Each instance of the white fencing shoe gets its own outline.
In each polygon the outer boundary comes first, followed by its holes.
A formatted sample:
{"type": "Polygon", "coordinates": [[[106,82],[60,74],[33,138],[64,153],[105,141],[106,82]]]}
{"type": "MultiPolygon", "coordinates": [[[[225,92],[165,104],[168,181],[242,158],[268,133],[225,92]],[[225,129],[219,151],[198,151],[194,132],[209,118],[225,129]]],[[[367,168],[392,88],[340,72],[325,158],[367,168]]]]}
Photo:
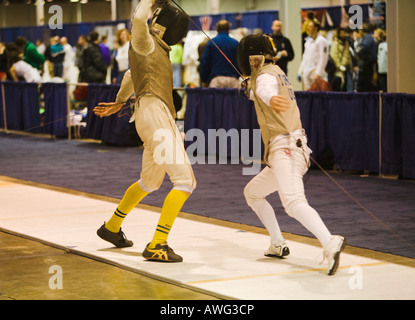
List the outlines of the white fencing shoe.
{"type": "Polygon", "coordinates": [[[270,257],[277,257],[281,258],[290,254],[290,252],[286,242],[284,241],[280,241],[275,244],[271,244],[269,248],[264,252],[264,255],[270,257]]]}
{"type": "Polygon", "coordinates": [[[330,242],[324,250],[324,256],[327,260],[328,261],[329,269],[328,275],[334,275],[336,272],[338,268],[340,259],[340,254],[341,252],[344,248],[346,243],[345,238],[341,236],[336,235],[332,237],[330,242]]]}

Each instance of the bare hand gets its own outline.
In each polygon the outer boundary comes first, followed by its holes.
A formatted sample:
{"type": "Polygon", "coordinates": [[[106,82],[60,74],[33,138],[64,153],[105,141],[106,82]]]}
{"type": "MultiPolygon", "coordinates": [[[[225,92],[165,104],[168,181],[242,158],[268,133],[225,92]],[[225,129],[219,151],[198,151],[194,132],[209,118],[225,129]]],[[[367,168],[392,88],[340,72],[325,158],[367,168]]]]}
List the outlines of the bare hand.
{"type": "Polygon", "coordinates": [[[285,97],[277,95],[271,98],[270,105],[273,110],[277,112],[283,112],[287,111],[290,107],[291,103],[289,99],[285,97]]]}
{"type": "Polygon", "coordinates": [[[108,103],[100,102],[93,110],[94,114],[102,118],[103,117],[109,116],[118,112],[121,108],[123,104],[124,103],[116,103],[114,102],[108,103]]]}

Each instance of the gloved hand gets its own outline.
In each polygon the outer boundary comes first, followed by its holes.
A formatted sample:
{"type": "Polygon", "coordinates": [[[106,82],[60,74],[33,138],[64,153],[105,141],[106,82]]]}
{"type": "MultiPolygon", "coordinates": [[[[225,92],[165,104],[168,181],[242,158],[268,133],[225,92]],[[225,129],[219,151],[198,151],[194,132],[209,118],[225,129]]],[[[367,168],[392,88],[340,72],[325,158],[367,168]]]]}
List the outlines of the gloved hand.
{"type": "Polygon", "coordinates": [[[244,93],[249,99],[250,97],[250,81],[249,83],[250,78],[248,77],[244,79],[241,84],[241,89],[240,89],[242,93],[244,93]]]}

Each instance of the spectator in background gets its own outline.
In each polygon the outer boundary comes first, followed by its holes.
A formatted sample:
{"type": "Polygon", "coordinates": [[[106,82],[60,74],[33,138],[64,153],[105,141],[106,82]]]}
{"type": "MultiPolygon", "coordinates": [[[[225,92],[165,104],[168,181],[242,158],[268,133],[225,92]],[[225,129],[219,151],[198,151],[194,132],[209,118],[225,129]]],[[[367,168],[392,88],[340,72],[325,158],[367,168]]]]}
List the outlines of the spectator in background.
{"type": "Polygon", "coordinates": [[[302,25],[301,29],[302,35],[302,51],[304,54],[305,47],[305,43],[308,36],[309,38],[309,32],[308,27],[309,23],[315,19],[315,15],[313,11],[308,11],[307,14],[306,18],[302,25]]]}
{"type": "Polygon", "coordinates": [[[304,90],[309,90],[310,88],[317,80],[322,79],[327,81],[327,76],[325,71],[328,61],[329,56],[327,40],[319,34],[320,28],[320,24],[318,20],[315,19],[309,22],[307,30],[310,36],[306,39],[305,48],[301,64],[298,72],[299,80],[303,79],[304,86],[304,90]]]}
{"type": "Polygon", "coordinates": [[[352,64],[351,68],[346,74],[346,78],[347,78],[346,82],[346,86],[345,90],[348,92],[353,92],[355,89],[355,83],[354,79],[355,69],[357,66],[357,61],[354,44],[353,33],[351,29],[346,28],[346,40],[349,44],[349,49],[351,57],[352,64]]]}
{"type": "Polygon", "coordinates": [[[65,56],[65,52],[63,46],[60,42],[59,36],[55,36],[50,39],[50,46],[47,47],[45,52],[45,56],[48,61],[52,64],[53,68],[53,76],[62,78],[63,76],[63,63],[65,56]]]}
{"type": "Polygon", "coordinates": [[[101,49],[101,51],[103,55],[104,62],[108,65],[112,64],[111,63],[111,52],[107,45],[106,45],[108,38],[107,36],[102,36],[99,45],[101,49]]]}
{"type": "Polygon", "coordinates": [[[72,82],[76,82],[77,80],[77,72],[75,66],[75,51],[73,47],[69,44],[67,38],[63,36],[60,40],[61,45],[62,44],[65,54],[63,62],[63,79],[72,82]]]}
{"type": "Polygon", "coordinates": [[[283,23],[278,20],[274,20],[271,28],[273,32],[272,34],[272,38],[277,49],[276,64],[282,69],[285,74],[288,74],[288,69],[287,67],[288,63],[294,59],[294,51],[291,43],[289,39],[283,36],[283,23]]]}
{"type": "MultiPolygon", "coordinates": [[[[208,84],[209,87],[216,88],[239,88],[239,73],[227,60],[211,41],[209,41],[204,50],[200,66],[200,70],[201,82],[208,84]]],[[[230,37],[229,35],[231,24],[227,20],[222,20],[218,22],[216,27],[218,34],[213,40],[216,44],[230,60],[235,67],[238,68],[237,55],[238,41],[230,37]]]]}
{"type": "MultiPolygon", "coordinates": [[[[204,51],[208,42],[209,42],[209,39],[207,37],[199,44],[198,49],[198,62],[197,69],[199,76],[199,78],[201,78],[200,73],[200,68],[201,60],[203,56],[204,51]]],[[[201,84],[202,87],[207,86],[206,84],[202,83],[201,84]]]]}
{"type": "MultiPolygon", "coordinates": [[[[83,53],[86,48],[88,44],[88,37],[85,35],[84,35],[79,36],[79,37],[75,47],[75,64],[78,68],[80,70],[83,68],[82,63],[82,57],[83,53]]],[[[82,83],[81,75],[80,73],[79,77],[79,81],[81,81],[82,83]]]]}
{"type": "Polygon", "coordinates": [[[173,73],[173,86],[176,87],[181,87],[182,85],[182,67],[183,51],[183,47],[181,43],[178,43],[178,44],[171,46],[171,50],[169,55],[172,63],[173,73]]]}
{"type": "Polygon", "coordinates": [[[378,84],[379,90],[384,91],[382,92],[387,92],[387,82],[388,60],[388,48],[386,40],[386,32],[381,29],[376,29],[374,35],[375,38],[378,43],[378,53],[377,57],[378,75],[378,84]]]}
{"type": "Polygon", "coordinates": [[[109,83],[111,83],[111,75],[112,69],[111,65],[112,61],[112,53],[106,43],[107,43],[108,37],[105,35],[101,37],[101,40],[99,44],[103,57],[104,61],[107,65],[107,78],[106,82],[109,83]]]}
{"type": "Polygon", "coordinates": [[[39,70],[42,70],[44,62],[46,61],[44,55],[40,54],[37,49],[35,45],[22,36],[19,36],[15,41],[15,43],[23,54],[23,55],[22,59],[33,67],[39,70]]]}
{"type": "Polygon", "coordinates": [[[99,46],[99,34],[94,31],[90,33],[87,47],[83,51],[81,59],[81,67],[80,72],[82,81],[89,83],[105,83],[106,79],[107,70],[107,66],[103,58],[102,52],[99,46]]]}
{"type": "Polygon", "coordinates": [[[6,47],[4,43],[0,42],[0,81],[3,81],[7,79],[8,65],[7,60],[7,56],[6,47]]]}
{"type": "Polygon", "coordinates": [[[33,83],[38,83],[42,81],[41,76],[39,70],[33,67],[26,62],[22,60],[22,54],[13,42],[7,46],[7,51],[8,65],[10,66],[10,70],[9,70],[11,77],[14,81],[23,81],[33,83]]]}
{"type": "Polygon", "coordinates": [[[46,47],[42,39],[38,39],[36,42],[36,47],[39,53],[43,55],[45,54],[46,47]]]}
{"type": "Polygon", "coordinates": [[[375,41],[371,35],[371,28],[369,24],[365,23],[362,29],[358,31],[358,38],[361,40],[357,42],[356,50],[356,54],[358,61],[358,71],[356,88],[358,92],[364,92],[375,91],[374,80],[374,72],[377,60],[378,50],[377,45],[375,41]]]}
{"type": "Polygon", "coordinates": [[[129,43],[131,38],[131,34],[126,28],[118,30],[116,37],[116,48],[114,54],[114,62],[112,74],[112,82],[120,84],[123,78],[125,73],[129,68],[129,58],[128,54],[129,50],[129,43]]]}
{"type": "Polygon", "coordinates": [[[352,58],[350,50],[350,45],[347,39],[347,34],[346,30],[342,28],[337,28],[337,34],[330,48],[330,55],[335,65],[336,69],[334,75],[335,78],[339,80],[338,82],[338,86],[334,85],[334,83],[331,83],[334,91],[346,91],[347,75],[352,69],[352,58]]]}

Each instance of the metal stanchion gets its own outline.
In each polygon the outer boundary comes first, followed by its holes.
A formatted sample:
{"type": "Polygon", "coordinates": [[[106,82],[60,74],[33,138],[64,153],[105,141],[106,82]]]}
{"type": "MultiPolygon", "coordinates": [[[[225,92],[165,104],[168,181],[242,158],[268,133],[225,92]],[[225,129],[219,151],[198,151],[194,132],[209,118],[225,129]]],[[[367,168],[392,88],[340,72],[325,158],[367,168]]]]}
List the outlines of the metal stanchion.
{"type": "Polygon", "coordinates": [[[379,177],[383,176],[382,175],[382,95],[383,91],[379,91],[379,177]]]}
{"type": "Polygon", "coordinates": [[[7,122],[6,104],[5,98],[4,85],[3,83],[1,84],[2,96],[3,113],[4,129],[6,133],[8,133],[7,122]]]}
{"type": "Polygon", "coordinates": [[[69,88],[70,84],[68,83],[66,84],[67,90],[67,120],[68,136],[68,140],[71,140],[71,127],[70,114],[71,110],[70,99],[69,88]]]}

